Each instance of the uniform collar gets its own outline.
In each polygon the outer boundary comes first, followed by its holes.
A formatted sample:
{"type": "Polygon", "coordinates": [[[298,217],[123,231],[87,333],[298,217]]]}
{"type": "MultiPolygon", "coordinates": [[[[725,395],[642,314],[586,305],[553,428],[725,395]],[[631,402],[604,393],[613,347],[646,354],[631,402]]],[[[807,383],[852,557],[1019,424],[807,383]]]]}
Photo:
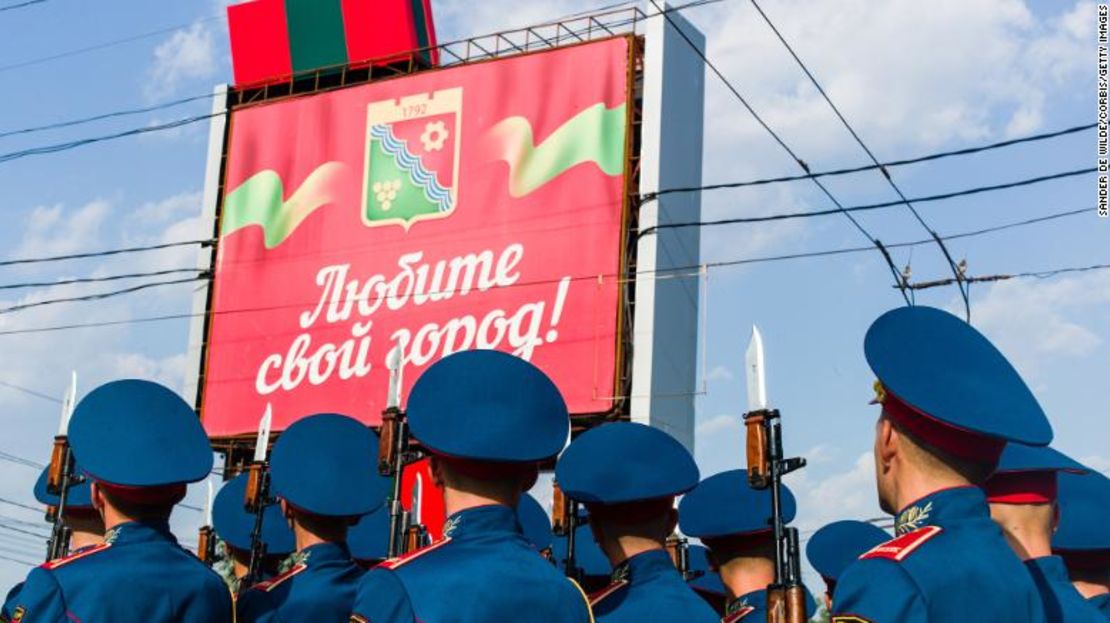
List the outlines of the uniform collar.
{"type": "Polygon", "coordinates": [[[949,524],[975,518],[989,517],[989,510],[983,490],[973,486],[961,486],[939,490],[916,501],[899,512],[896,519],[896,534],[900,536],[926,526],[934,525],[944,527],[949,524]]]}
{"type": "Polygon", "coordinates": [[[1071,584],[1064,561],[1061,556],[1044,556],[1027,560],[1023,563],[1027,566],[1034,575],[1039,575],[1049,582],[1071,584]]]}
{"type": "Polygon", "coordinates": [[[324,542],[315,544],[295,553],[288,558],[290,568],[299,564],[304,564],[310,567],[323,563],[352,560],[348,547],[345,543],[324,542]]]}
{"type": "Polygon", "coordinates": [[[450,516],[444,525],[444,536],[456,541],[478,536],[487,536],[493,533],[522,534],[522,530],[518,521],[515,511],[507,506],[496,504],[492,504],[462,510],[450,516]]]}
{"type": "Polygon", "coordinates": [[[155,521],[133,521],[120,524],[107,531],[105,535],[105,543],[113,545],[119,545],[138,542],[167,541],[176,544],[177,540],[170,530],[168,521],[153,520],[155,521]]]}
{"type": "Polygon", "coordinates": [[[1110,613],[1110,593],[1106,593],[1089,598],[1087,601],[1097,609],[1105,613],[1110,613]]]}
{"type": "Polygon", "coordinates": [[[730,615],[734,614],[746,608],[764,609],[766,604],[766,589],[760,589],[755,591],[750,592],[728,602],[725,614],[730,615]]]}
{"type": "Polygon", "coordinates": [[[624,581],[639,582],[668,573],[678,573],[671,558],[667,551],[662,549],[657,549],[639,553],[625,560],[614,569],[611,575],[612,582],[624,581]]]}

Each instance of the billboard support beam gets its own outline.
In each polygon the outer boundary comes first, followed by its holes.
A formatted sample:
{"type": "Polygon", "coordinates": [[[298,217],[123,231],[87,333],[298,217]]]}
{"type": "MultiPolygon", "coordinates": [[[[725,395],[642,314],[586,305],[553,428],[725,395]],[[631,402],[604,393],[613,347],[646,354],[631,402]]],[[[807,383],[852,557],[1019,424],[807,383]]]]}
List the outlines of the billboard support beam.
{"type": "MultiPolygon", "coordinates": [[[[698,370],[699,275],[689,269],[700,263],[700,232],[698,228],[662,229],[638,238],[631,395],[631,419],[664,430],[694,451],[694,410],[698,370]],[[678,275],[667,274],[681,268],[678,275]]],[[[683,37],[682,32],[703,51],[706,37],[677,11],[644,21],[645,40],[639,193],[644,197],[666,188],[697,186],[702,183],[702,165],[705,71],[703,62],[683,37]]],[[[640,232],[667,222],[700,220],[701,207],[700,193],[677,193],[654,198],[641,205],[638,224],[640,232]]]]}

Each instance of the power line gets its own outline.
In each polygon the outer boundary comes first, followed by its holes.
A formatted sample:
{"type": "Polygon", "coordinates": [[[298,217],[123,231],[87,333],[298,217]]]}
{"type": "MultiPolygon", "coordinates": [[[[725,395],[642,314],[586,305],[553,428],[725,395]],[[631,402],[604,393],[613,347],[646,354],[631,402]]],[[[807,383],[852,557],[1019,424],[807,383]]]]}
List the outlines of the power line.
{"type": "Polygon", "coordinates": [[[0,13],[20,9],[47,2],[47,0],[25,0],[25,1],[10,5],[0,6],[0,13]]]}
{"type": "Polygon", "coordinates": [[[18,528],[0,523],[0,529],[8,530],[13,532],[31,536],[38,538],[49,538],[49,535],[35,532],[18,528]]]}
{"type": "MultiPolygon", "coordinates": [[[[1110,264],[1097,264],[1079,267],[1071,267],[1041,271],[1010,274],[998,274],[973,277],[961,277],[968,283],[994,282],[1020,278],[1032,278],[1043,279],[1053,277],[1062,274],[1087,272],[1106,269],[1110,268],[1110,264]]],[[[907,286],[915,290],[923,290],[952,284],[953,280],[949,278],[911,284],[907,286]]]]}
{"type": "Polygon", "coordinates": [[[923,156],[891,161],[877,165],[868,165],[830,170],[799,175],[764,178],[746,181],[729,182],[695,186],[669,188],[641,195],[641,201],[649,201],[663,195],[748,187],[804,180],[812,178],[831,177],[944,159],[949,157],[967,155],[994,150],[1015,145],[1049,139],[1093,129],[1098,124],[1093,123],[1071,127],[1056,131],[1033,135],[979,146],[939,152],[923,156]]]}
{"type": "Polygon", "coordinates": [[[151,288],[209,280],[211,276],[203,272],[200,276],[170,280],[145,283],[125,288],[101,293],[71,297],[66,297],[15,305],[0,309],[0,315],[7,314],[39,307],[64,303],[94,301],[102,300],[132,293],[151,288]]]}
{"type": "Polygon", "coordinates": [[[52,402],[60,404],[62,401],[58,399],[37,391],[12,383],[0,380],[0,385],[19,392],[52,402]]]}
{"type": "MultiPolygon", "coordinates": [[[[182,313],[147,317],[77,323],[19,329],[0,330],[0,336],[19,335],[136,324],[188,319],[205,316],[205,313],[182,313]]],[[[721,267],[772,262],[839,255],[874,251],[872,246],[835,249],[731,260],[705,265],[709,267],[721,267]]],[[[1054,213],[1044,216],[946,236],[946,240],[971,237],[1044,222],[1090,212],[1085,208],[1054,213]]],[[[214,311],[210,312],[212,316],[228,314],[265,312],[288,307],[301,306],[301,304],[214,311]]],[[[934,243],[931,239],[902,242],[890,244],[889,248],[911,247],[934,243]]],[[[704,266],[698,265],[657,271],[643,271],[639,274],[666,273],[687,270],[700,270],[704,266]]],[[[516,287],[552,283],[559,280],[548,280],[542,282],[536,281],[519,283],[504,287],[516,287]]],[[[597,279],[599,275],[577,276],[576,279],[597,279]]]]}
{"type": "Polygon", "coordinates": [[[197,101],[211,99],[216,93],[206,94],[182,98],[160,104],[137,108],[127,109],[85,117],[24,128],[0,132],[0,139],[45,131],[72,127],[89,123],[147,113],[170,108],[197,101]]]}
{"type": "Polygon", "coordinates": [[[72,278],[53,281],[33,282],[23,282],[11,284],[0,284],[0,290],[6,290],[79,284],[108,282],[122,280],[187,273],[197,273],[206,272],[202,269],[192,268],[170,269],[146,272],[118,274],[99,277],[72,278]]]}
{"type": "Polygon", "coordinates": [[[2,460],[40,470],[46,467],[43,464],[12,454],[6,452],[0,451],[0,460],[2,460]]]}
{"type": "MultiPolygon", "coordinates": [[[[893,179],[889,172],[882,167],[878,159],[847,120],[806,65],[787,41],[769,17],[758,4],[757,0],[749,0],[754,7],[797,63],[847,130],[882,174],[888,183],[921,226],[932,236],[949,265],[964,303],[967,321],[970,322],[970,303],[968,293],[960,282],[961,274],[947,248],[936,233],[929,226],[893,179]]],[[[903,295],[905,295],[905,278],[900,278],[899,282],[903,295]]]]}
{"type": "MultiPolygon", "coordinates": [[[[640,232],[640,236],[651,234],[658,230],[675,228],[704,227],[735,224],[767,222],[832,215],[844,212],[851,213],[881,209],[902,205],[903,201],[899,200],[825,210],[793,212],[753,217],[739,217],[709,221],[692,221],[661,224],[647,228],[640,232]]],[[[925,203],[1026,186],[1096,172],[1095,166],[1087,168],[1028,178],[1000,184],[968,188],[962,190],[914,198],[909,201],[917,203],[925,203]]]]}
{"type": "Polygon", "coordinates": [[[84,259],[111,256],[115,255],[158,250],[183,246],[198,245],[207,246],[214,243],[215,239],[200,239],[148,245],[128,247],[98,251],[93,251],[51,256],[0,260],[0,267],[80,259],[84,259]]]}
{"type": "Polygon", "coordinates": [[[24,560],[6,556],[4,555],[0,555],[0,560],[17,563],[23,565],[33,567],[41,564],[37,562],[29,562],[24,560]]]}
{"type": "Polygon", "coordinates": [[[6,65],[0,66],[0,73],[28,67],[104,49],[186,29],[198,24],[219,20],[223,18],[222,14],[187,23],[138,34],[131,36],[58,53],[51,55],[20,61],[6,65]]]}
{"type": "MultiPolygon", "coordinates": [[[[727,77],[712,63],[708,57],[689,37],[670,15],[663,15],[673,29],[679,34],[689,47],[718,78],[760,125],[808,176],[811,172],[809,165],[796,154],[770,126],[760,116],[727,77]]],[[[879,240],[873,236],[848,212],[844,210],[842,205],[819,179],[810,177],[812,181],[835,206],[839,212],[845,215],[855,228],[879,250],[887,264],[896,283],[902,283],[903,281],[888,252],[879,240]]],[[[906,303],[910,305],[910,299],[903,288],[902,295],[906,303]]],[[[650,0],[657,10],[662,10],[656,0],[650,0]]]]}
{"type": "Polygon", "coordinates": [[[44,508],[32,506],[27,504],[8,499],[6,498],[0,497],[0,503],[7,504],[16,507],[40,513],[44,513],[44,508]]]}
{"type": "Polygon", "coordinates": [[[0,164],[32,156],[62,152],[91,144],[139,135],[178,128],[226,114],[226,112],[222,112],[198,115],[160,124],[156,124],[127,130],[115,133],[44,146],[31,148],[0,154],[0,164]]]}

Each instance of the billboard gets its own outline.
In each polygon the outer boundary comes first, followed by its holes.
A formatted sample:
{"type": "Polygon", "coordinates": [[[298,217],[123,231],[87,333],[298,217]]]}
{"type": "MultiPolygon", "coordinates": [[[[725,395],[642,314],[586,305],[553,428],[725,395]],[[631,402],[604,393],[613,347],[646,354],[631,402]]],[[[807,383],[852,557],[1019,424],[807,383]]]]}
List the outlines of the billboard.
{"type": "Polygon", "coordinates": [[[214,273],[201,382],[201,414],[209,436],[220,438],[252,433],[266,404],[272,405],[277,430],[308,414],[338,411],[378,425],[388,383],[387,354],[397,345],[403,353],[404,394],[425,367],[449,353],[474,348],[500,349],[534,362],[554,379],[573,413],[602,413],[613,408],[619,364],[630,147],[631,37],[616,38],[237,108],[230,117],[214,273]]]}

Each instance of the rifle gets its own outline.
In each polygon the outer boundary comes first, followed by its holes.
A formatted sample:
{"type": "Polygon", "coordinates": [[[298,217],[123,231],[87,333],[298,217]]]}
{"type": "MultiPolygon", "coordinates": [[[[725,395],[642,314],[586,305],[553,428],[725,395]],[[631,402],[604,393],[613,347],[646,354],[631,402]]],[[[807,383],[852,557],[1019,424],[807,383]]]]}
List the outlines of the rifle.
{"type": "Polygon", "coordinates": [[[576,558],[576,532],[579,524],[578,511],[578,504],[563,493],[557,481],[553,481],[552,520],[552,532],[557,536],[562,536],[566,538],[567,553],[564,562],[564,572],[567,577],[580,581],[582,576],[582,571],[578,568],[576,558]]]}
{"type": "Polygon", "coordinates": [[[254,515],[254,522],[251,534],[251,548],[248,572],[241,585],[241,589],[246,589],[262,580],[263,565],[266,554],[266,546],[262,536],[263,519],[266,507],[274,502],[270,494],[270,473],[267,454],[271,430],[272,414],[271,406],[267,405],[265,412],[260,419],[252,463],[247,468],[248,478],[244,502],[247,511],[254,515]]]}
{"type": "Polygon", "coordinates": [[[47,517],[52,523],[51,534],[48,542],[47,561],[67,556],[72,529],[65,525],[64,515],[67,505],[69,491],[71,487],[84,481],[83,477],[75,473],[75,460],[68,442],[68,426],[75,407],[77,376],[73,371],[70,385],[63,399],[61,419],[57,435],[55,436],[47,478],[47,491],[59,498],[57,505],[47,512],[47,517]]]}
{"type": "Polygon", "coordinates": [[[669,554],[676,568],[685,580],[693,579],[695,573],[690,571],[689,558],[688,539],[681,537],[676,534],[673,534],[666,539],[665,548],[669,554]]]}
{"type": "Polygon", "coordinates": [[[772,513],[771,521],[775,543],[775,566],[774,581],[767,589],[767,623],[804,623],[807,619],[805,607],[805,590],[801,581],[800,559],[797,528],[784,526],[781,505],[782,476],[805,466],[806,460],[800,457],[783,459],[781,417],[779,411],[767,407],[762,338],[757,328],[753,326],[752,336],[746,355],[749,410],[745,415],[747,466],[749,485],[756,490],[771,489],[772,513]]]}
{"type": "Polygon", "coordinates": [[[212,515],[213,509],[213,486],[211,481],[207,481],[207,500],[205,510],[205,524],[199,528],[197,551],[198,558],[208,566],[212,566],[215,561],[215,549],[216,541],[214,532],[212,515]]]}
{"type": "Polygon", "coordinates": [[[427,532],[419,522],[413,522],[412,514],[404,510],[401,500],[404,467],[416,457],[410,448],[409,434],[404,410],[400,407],[402,388],[402,368],[401,351],[399,346],[392,349],[387,357],[387,366],[389,370],[389,382],[386,408],[382,413],[382,421],[379,440],[379,460],[378,469],[381,476],[393,478],[390,506],[390,522],[388,546],[388,556],[392,558],[417,549],[428,540],[427,532]]]}

